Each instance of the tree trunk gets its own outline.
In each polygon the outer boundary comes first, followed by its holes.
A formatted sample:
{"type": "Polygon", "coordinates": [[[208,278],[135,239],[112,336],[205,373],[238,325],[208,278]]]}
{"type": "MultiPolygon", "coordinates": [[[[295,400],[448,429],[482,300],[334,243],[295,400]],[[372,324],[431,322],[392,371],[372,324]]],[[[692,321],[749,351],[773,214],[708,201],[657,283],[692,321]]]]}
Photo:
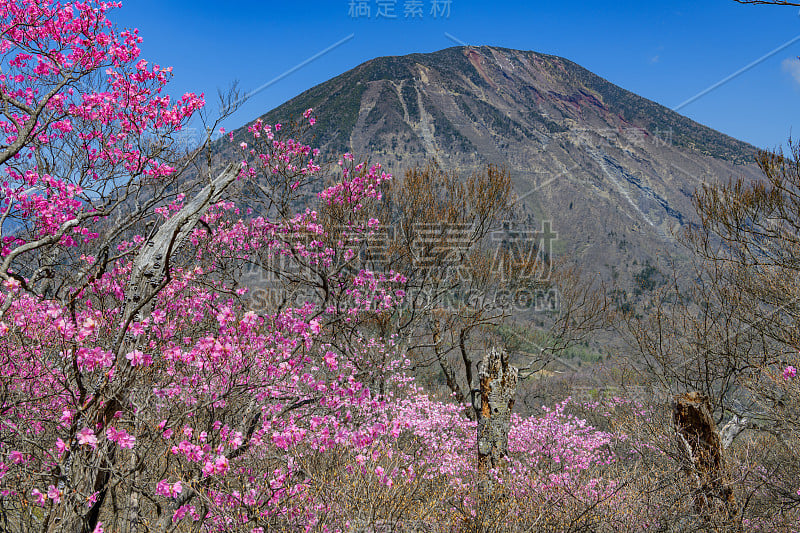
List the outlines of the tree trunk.
{"type": "MultiPolygon", "coordinates": [[[[104,400],[95,415],[88,418],[105,429],[116,411],[130,404],[131,385],[134,381],[135,370],[125,359],[125,354],[137,347],[137,341],[125,331],[132,320],[144,320],[150,314],[156,296],[167,280],[169,260],[187,239],[200,219],[213,204],[221,200],[224,192],[237,178],[240,169],[234,164],[230,164],[196,196],[162,225],[152,238],[141,249],[134,260],[130,280],[128,284],[122,317],[122,325],[115,340],[118,363],[118,382],[100,390],[104,400]]],[[[109,454],[101,468],[96,465],[89,465],[70,483],[74,487],[84,488],[88,494],[97,493],[97,502],[91,507],[80,506],[65,519],[63,531],[91,533],[97,525],[103,503],[107,495],[112,472],[128,475],[136,468],[136,452],[131,452],[133,467],[127,468],[119,465],[113,453],[109,454]],[[85,488],[93,486],[93,491],[85,488]]],[[[136,532],[141,524],[139,513],[140,497],[137,480],[134,474],[127,515],[127,531],[136,532]]]]}
{"type": "Polygon", "coordinates": [[[696,483],[694,504],[698,512],[708,517],[713,515],[732,518],[738,515],[738,506],[731,487],[726,481],[726,470],[723,444],[712,417],[709,399],[700,393],[693,392],[676,396],[673,413],[677,434],[687,453],[691,464],[690,469],[696,483]]]}
{"type": "Polygon", "coordinates": [[[518,377],[518,369],[509,365],[509,353],[492,347],[485,355],[478,369],[481,403],[478,410],[477,446],[478,450],[478,465],[479,471],[484,471],[501,466],[501,462],[508,450],[508,436],[511,412],[513,407],[518,377]]]}

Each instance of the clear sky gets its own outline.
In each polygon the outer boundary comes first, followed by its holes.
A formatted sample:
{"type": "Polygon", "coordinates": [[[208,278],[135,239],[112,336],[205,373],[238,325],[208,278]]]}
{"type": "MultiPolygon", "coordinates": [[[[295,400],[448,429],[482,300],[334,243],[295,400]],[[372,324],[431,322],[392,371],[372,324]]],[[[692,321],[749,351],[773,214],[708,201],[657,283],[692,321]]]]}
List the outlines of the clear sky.
{"type": "Polygon", "coordinates": [[[784,144],[795,126],[794,136],[800,138],[800,13],[796,7],[739,5],[732,0],[573,2],[449,0],[318,0],[299,1],[123,0],[123,7],[110,15],[119,26],[140,28],[144,58],[161,65],[175,67],[170,93],[204,92],[212,104],[217,91],[236,79],[248,92],[275,81],[257,93],[225,125],[230,129],[241,125],[311,87],[372,58],[380,56],[434,51],[462,43],[531,50],[565,57],[620,86],[673,109],[756,61],[750,68],[680,108],[680,112],[701,123],[766,149],[784,144]]]}

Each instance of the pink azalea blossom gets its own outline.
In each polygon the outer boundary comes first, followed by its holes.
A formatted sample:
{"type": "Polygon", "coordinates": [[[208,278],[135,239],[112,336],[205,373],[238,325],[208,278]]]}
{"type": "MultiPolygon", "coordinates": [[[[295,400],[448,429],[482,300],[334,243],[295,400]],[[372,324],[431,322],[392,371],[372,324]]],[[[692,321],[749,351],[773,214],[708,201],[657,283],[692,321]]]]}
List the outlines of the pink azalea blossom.
{"type": "Polygon", "coordinates": [[[61,491],[57,489],[54,485],[49,485],[47,494],[48,498],[52,500],[55,503],[59,503],[61,500],[61,491]]]}
{"type": "Polygon", "coordinates": [[[87,445],[96,450],[98,441],[97,437],[92,430],[87,427],[82,429],[77,433],[78,441],[78,445],[87,445]]]}
{"type": "Polygon", "coordinates": [[[229,462],[227,457],[221,455],[215,460],[214,465],[214,469],[215,473],[220,474],[224,474],[228,470],[229,466],[229,462]]]}
{"type": "Polygon", "coordinates": [[[332,351],[327,351],[324,357],[324,360],[327,366],[332,370],[337,370],[338,366],[336,353],[332,351]]]}
{"type": "Polygon", "coordinates": [[[46,496],[42,492],[37,489],[34,489],[30,492],[34,499],[34,502],[39,505],[42,506],[45,504],[46,500],[46,496]]]}
{"type": "Polygon", "coordinates": [[[63,454],[68,448],[67,444],[60,438],[56,438],[56,444],[55,442],[56,448],[59,454],[63,454]]]}
{"type": "Polygon", "coordinates": [[[25,459],[24,454],[19,451],[15,450],[12,450],[9,454],[9,459],[12,463],[17,464],[21,464],[25,462],[25,459]]]}
{"type": "Polygon", "coordinates": [[[183,490],[181,480],[174,483],[170,483],[166,480],[162,480],[157,483],[156,490],[156,494],[169,498],[177,498],[183,490]]]}
{"type": "Polygon", "coordinates": [[[135,437],[129,434],[124,430],[116,430],[113,426],[109,426],[106,430],[106,435],[108,439],[118,444],[121,448],[125,448],[129,449],[134,447],[135,441],[135,437]]]}
{"type": "Polygon", "coordinates": [[[91,317],[87,317],[83,322],[79,334],[83,337],[89,336],[94,332],[98,322],[91,317]]]}
{"type": "Polygon", "coordinates": [[[134,350],[126,355],[126,359],[130,361],[131,366],[149,366],[152,362],[152,357],[138,350],[134,350]]]}

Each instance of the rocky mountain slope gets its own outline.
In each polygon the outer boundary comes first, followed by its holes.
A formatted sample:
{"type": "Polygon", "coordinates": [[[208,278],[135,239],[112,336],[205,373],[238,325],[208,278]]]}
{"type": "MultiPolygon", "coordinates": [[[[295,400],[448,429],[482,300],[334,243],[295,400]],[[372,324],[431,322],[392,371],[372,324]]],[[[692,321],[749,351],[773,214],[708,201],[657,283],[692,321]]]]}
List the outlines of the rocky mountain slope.
{"type": "Polygon", "coordinates": [[[615,85],[564,58],[532,52],[492,47],[455,47],[432,53],[373,59],[303,93],[261,117],[268,123],[284,122],[313,106],[317,119],[314,144],[332,157],[347,151],[377,161],[394,172],[433,157],[443,166],[467,173],[494,162],[511,170],[524,224],[536,230],[547,220],[558,234],[555,252],[576,254],[587,267],[613,277],[623,273],[632,278],[644,270],[646,264],[686,254],[675,242],[674,232],[694,219],[690,196],[704,182],[759,176],[753,157],[757,148],[715,131],[615,85]]]}

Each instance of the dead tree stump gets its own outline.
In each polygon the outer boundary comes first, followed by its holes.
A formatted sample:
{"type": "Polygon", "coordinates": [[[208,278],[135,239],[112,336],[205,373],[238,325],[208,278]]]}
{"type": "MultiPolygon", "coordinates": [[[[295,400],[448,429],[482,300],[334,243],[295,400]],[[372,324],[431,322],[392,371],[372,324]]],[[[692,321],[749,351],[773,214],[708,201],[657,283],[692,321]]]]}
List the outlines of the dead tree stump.
{"type": "Polygon", "coordinates": [[[485,355],[478,367],[478,375],[480,383],[480,393],[481,403],[478,412],[477,442],[479,471],[485,471],[491,468],[499,467],[503,458],[508,453],[508,436],[511,414],[514,403],[518,377],[518,369],[509,365],[509,354],[503,350],[492,348],[485,355]]]}
{"type": "Polygon", "coordinates": [[[707,516],[714,515],[719,516],[720,511],[724,517],[731,518],[738,514],[738,506],[731,487],[727,482],[724,448],[711,413],[711,407],[707,397],[697,392],[693,392],[676,396],[673,408],[673,416],[678,436],[689,457],[691,465],[689,469],[696,482],[694,504],[698,512],[707,516]]]}
{"type": "Polygon", "coordinates": [[[485,531],[487,522],[496,522],[498,512],[505,508],[506,496],[502,488],[489,474],[489,469],[501,467],[508,452],[508,436],[518,377],[518,369],[509,365],[509,354],[502,350],[492,347],[478,364],[479,394],[480,404],[473,400],[473,407],[477,413],[477,444],[478,478],[476,486],[476,507],[474,516],[465,516],[460,528],[463,533],[485,531]]]}

